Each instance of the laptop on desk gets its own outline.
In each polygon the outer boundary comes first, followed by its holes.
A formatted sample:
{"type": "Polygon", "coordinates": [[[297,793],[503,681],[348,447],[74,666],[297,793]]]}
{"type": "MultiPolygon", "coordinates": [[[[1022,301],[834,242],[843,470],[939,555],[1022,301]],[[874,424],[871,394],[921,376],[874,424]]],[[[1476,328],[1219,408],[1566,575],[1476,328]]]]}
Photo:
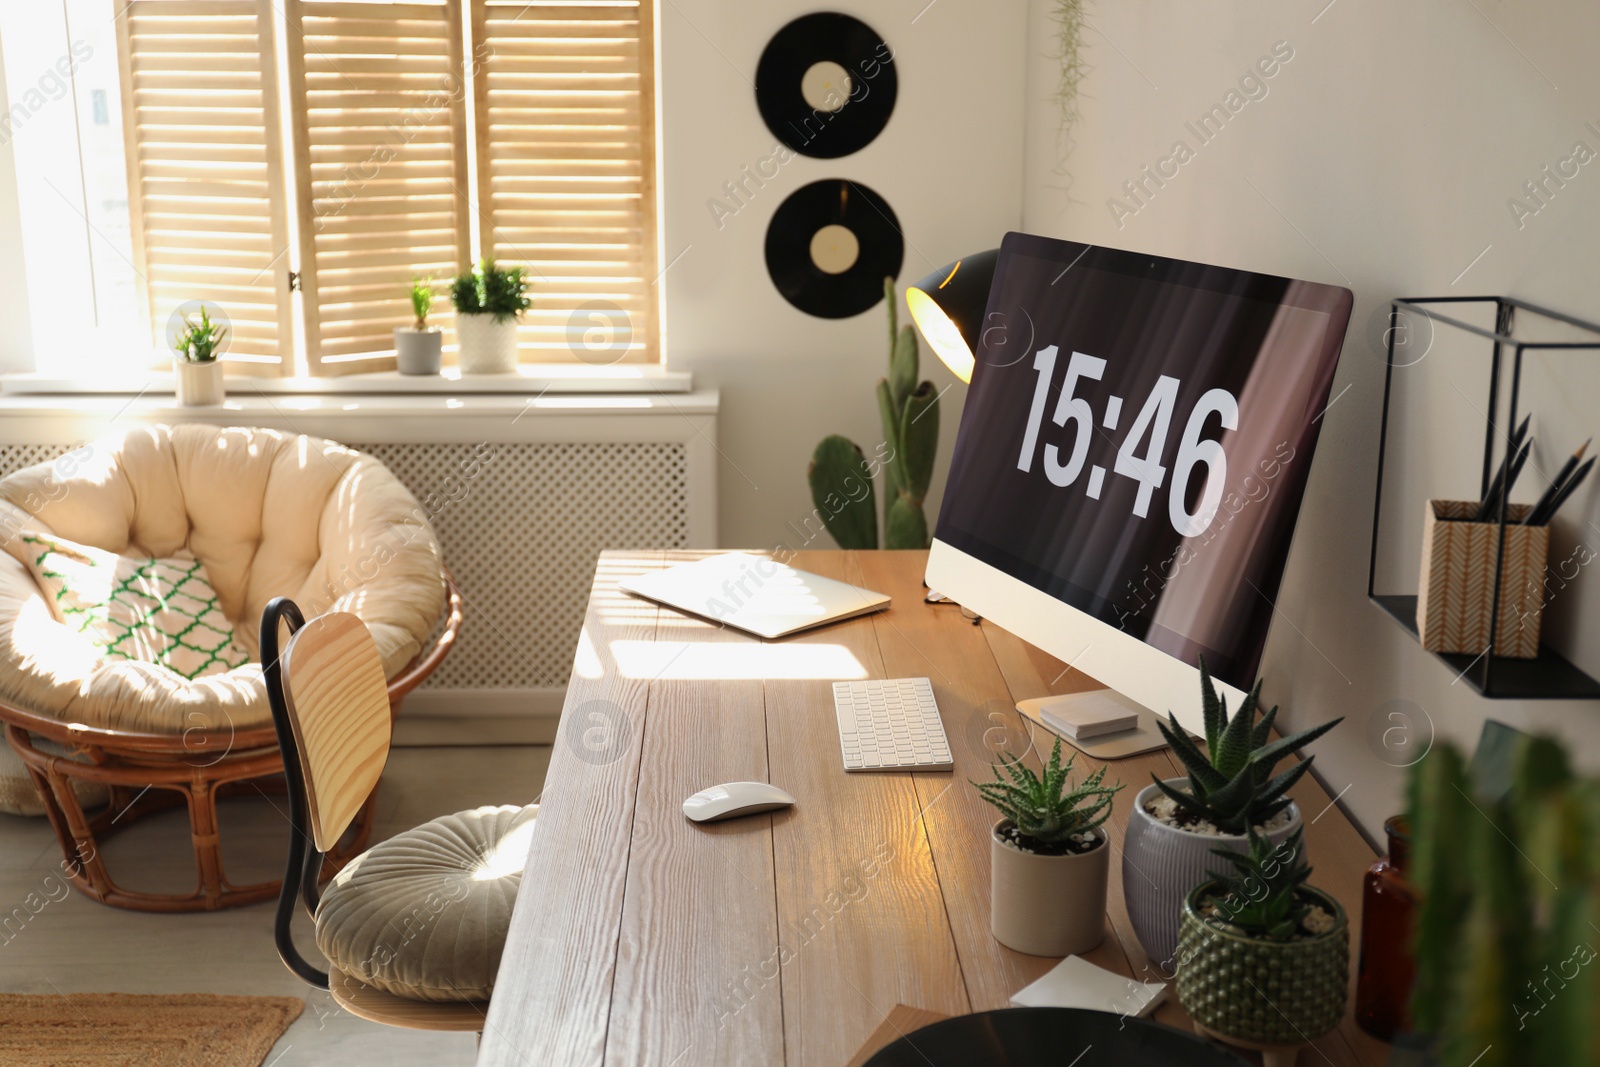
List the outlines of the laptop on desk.
{"type": "Polygon", "coordinates": [[[769,640],[784,637],[804,630],[885,609],[890,605],[890,596],[790,567],[763,556],[735,551],[623,579],[619,584],[622,590],[769,640]]]}

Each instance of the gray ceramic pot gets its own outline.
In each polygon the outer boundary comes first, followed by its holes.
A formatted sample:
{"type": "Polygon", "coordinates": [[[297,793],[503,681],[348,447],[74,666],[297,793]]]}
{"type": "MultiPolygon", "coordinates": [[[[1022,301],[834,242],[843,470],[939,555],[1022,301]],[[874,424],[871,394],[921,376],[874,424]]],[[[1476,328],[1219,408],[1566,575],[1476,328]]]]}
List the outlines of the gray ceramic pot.
{"type": "MultiPolygon", "coordinates": [[[[1137,795],[1125,838],[1122,859],[1125,902],[1136,935],[1150,960],[1170,977],[1177,947],[1180,919],[1185,899],[1196,886],[1210,879],[1210,871],[1224,869],[1225,862],[1212,854],[1212,849],[1228,849],[1241,853],[1248,851],[1248,839],[1242,835],[1213,836],[1187,831],[1160,823],[1146,811],[1146,804],[1162,794],[1154,782],[1137,795]]],[[[1275,845],[1286,840],[1303,824],[1298,808],[1291,804],[1289,824],[1267,835],[1275,845]]],[[[1168,779],[1167,784],[1187,788],[1187,778],[1168,779]]]]}
{"type": "Polygon", "coordinates": [[[421,330],[411,327],[398,327],[393,330],[398,372],[407,375],[437,375],[441,369],[442,333],[437,327],[421,330]]]}

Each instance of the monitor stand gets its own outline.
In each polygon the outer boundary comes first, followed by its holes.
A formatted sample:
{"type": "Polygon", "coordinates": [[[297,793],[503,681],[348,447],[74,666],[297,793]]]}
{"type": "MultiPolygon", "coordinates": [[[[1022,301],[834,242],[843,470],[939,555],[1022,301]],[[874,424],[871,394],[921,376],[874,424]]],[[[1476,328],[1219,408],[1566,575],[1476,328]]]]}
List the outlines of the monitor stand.
{"type": "Polygon", "coordinates": [[[1110,689],[1102,688],[1020,701],[1016,706],[1017,711],[1049,733],[1059,736],[1070,745],[1096,759],[1117,760],[1147,753],[1167,747],[1167,742],[1157,727],[1157,718],[1154,712],[1110,689]],[[1044,721],[1041,713],[1043,708],[1050,706],[1059,712],[1068,710],[1076,702],[1087,702],[1100,705],[1108,700],[1114,701],[1138,716],[1137,726],[1114,733],[1108,733],[1086,739],[1077,739],[1054,729],[1044,721]]]}

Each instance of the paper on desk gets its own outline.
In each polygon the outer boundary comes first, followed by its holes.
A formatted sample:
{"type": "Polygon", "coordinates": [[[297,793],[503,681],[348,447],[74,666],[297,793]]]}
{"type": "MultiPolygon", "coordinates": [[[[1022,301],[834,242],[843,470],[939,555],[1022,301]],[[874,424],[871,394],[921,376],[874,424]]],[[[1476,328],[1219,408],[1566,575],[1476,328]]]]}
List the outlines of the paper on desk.
{"type": "Polygon", "coordinates": [[[1158,982],[1140,982],[1097,966],[1078,956],[1068,956],[1047,974],[1011,997],[1012,1007],[1061,1007],[1094,1010],[1138,1017],[1146,1016],[1160,1003],[1167,991],[1166,984],[1158,982]]]}

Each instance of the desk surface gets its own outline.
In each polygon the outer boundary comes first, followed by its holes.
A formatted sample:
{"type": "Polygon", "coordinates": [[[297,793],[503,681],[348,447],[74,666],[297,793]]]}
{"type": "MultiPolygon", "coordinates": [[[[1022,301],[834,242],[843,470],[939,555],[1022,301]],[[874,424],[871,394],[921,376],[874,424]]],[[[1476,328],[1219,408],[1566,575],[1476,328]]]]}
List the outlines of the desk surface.
{"type": "MultiPolygon", "coordinates": [[[[606,553],[600,561],[528,860],[483,1038],[479,1064],[844,1065],[898,1003],[949,1015],[998,1008],[1057,962],[1006,950],[989,933],[988,834],[996,817],[966,780],[985,780],[995,728],[1017,730],[1014,701],[1096,686],[1094,682],[987,622],[975,627],[952,606],[922,601],[925,552],[818,552],[800,553],[794,565],[892,595],[891,611],[766,643],[631,597],[615,587],[621,577],[696,556],[690,553],[606,553]],[[955,758],[956,772],[847,775],[841,770],[830,680],[851,677],[931,677],[955,758]],[[792,810],[703,826],[689,823],[679,811],[683,798],[708,785],[733,780],[770,780],[798,798],[792,810]]],[[[1361,876],[1374,853],[1309,775],[1293,793],[1305,814],[1316,883],[1339,898],[1358,923],[1361,876]]],[[[1152,976],[1125,912],[1119,863],[1112,863],[1105,942],[1087,958],[1123,974],[1152,976]]],[[[1347,1020],[1301,1056],[1303,1063],[1381,1067],[1389,1051],[1347,1020]]],[[[1181,773],[1165,751],[1115,762],[1110,776],[1126,782],[1108,830],[1120,841],[1136,791],[1154,775],[1181,773]]],[[[1188,1018],[1170,997],[1153,1018],[1188,1029],[1188,1018]]]]}

